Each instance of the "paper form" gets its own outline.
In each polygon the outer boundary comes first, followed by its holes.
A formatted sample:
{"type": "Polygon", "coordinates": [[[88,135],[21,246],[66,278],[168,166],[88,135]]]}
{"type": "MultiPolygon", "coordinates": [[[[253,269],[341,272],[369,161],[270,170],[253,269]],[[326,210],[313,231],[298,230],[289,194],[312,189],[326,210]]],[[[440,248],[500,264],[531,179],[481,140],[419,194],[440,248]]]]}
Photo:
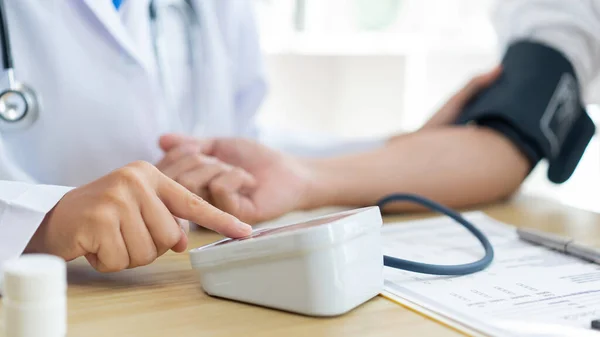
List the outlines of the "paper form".
{"type": "MultiPolygon", "coordinates": [[[[482,272],[465,276],[443,276],[427,275],[386,268],[384,272],[386,291],[488,335],[498,336],[519,335],[513,330],[507,330],[506,321],[515,322],[558,324],[590,330],[590,321],[600,318],[600,266],[520,240],[513,227],[501,223],[481,213],[471,213],[464,215],[487,235],[495,250],[495,259],[491,266],[482,272]]],[[[449,218],[436,218],[395,225],[391,224],[383,226],[384,254],[400,258],[439,264],[452,264],[473,262],[483,256],[483,247],[467,230],[449,218]]]]}

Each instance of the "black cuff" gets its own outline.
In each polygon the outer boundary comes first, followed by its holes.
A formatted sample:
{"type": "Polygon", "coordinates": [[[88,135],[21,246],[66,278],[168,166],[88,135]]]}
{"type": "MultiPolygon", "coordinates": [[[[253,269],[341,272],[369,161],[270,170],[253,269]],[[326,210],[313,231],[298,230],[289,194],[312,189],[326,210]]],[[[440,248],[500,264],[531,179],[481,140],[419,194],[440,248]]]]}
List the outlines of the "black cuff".
{"type": "Polygon", "coordinates": [[[494,130],[508,138],[511,142],[517,146],[518,148],[528,160],[530,164],[530,172],[543,158],[542,150],[538,147],[533,139],[522,133],[518,132],[516,128],[499,118],[484,118],[477,121],[477,124],[494,130]]]}
{"type": "Polygon", "coordinates": [[[475,123],[493,128],[507,137],[527,156],[533,167],[542,159],[547,159],[549,163],[548,178],[555,183],[561,183],[567,180],[573,173],[595,131],[594,125],[582,106],[579,87],[574,69],[568,59],[556,50],[540,43],[521,41],[510,46],[502,61],[503,72],[498,80],[488,88],[484,90],[467,105],[458,120],[457,124],[475,123]]]}

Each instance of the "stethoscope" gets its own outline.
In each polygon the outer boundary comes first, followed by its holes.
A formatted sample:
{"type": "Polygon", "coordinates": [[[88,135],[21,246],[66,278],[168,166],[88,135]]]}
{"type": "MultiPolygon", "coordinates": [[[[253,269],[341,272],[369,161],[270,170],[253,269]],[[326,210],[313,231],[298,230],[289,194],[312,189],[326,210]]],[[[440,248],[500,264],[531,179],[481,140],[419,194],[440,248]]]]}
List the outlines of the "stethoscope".
{"type": "Polygon", "coordinates": [[[5,131],[8,130],[24,128],[30,126],[38,118],[40,107],[39,100],[34,90],[30,87],[22,83],[18,82],[15,78],[13,58],[6,14],[6,8],[3,0],[0,0],[0,36],[2,51],[2,65],[7,77],[8,83],[8,88],[0,93],[0,128],[5,131]]]}
{"type": "MultiPolygon", "coordinates": [[[[41,105],[37,93],[30,87],[16,80],[12,50],[4,0],[0,0],[0,42],[2,49],[2,67],[7,77],[8,85],[7,89],[0,92],[0,130],[5,131],[27,128],[35,122],[39,116],[41,105]]],[[[150,0],[149,11],[154,52],[157,60],[160,80],[166,97],[167,89],[165,69],[168,67],[161,53],[163,38],[160,34],[159,21],[165,10],[173,10],[180,15],[184,23],[186,31],[186,40],[188,52],[188,64],[190,71],[194,72],[197,61],[195,43],[197,37],[199,22],[197,13],[190,0],[150,0]]],[[[173,107],[172,102],[167,102],[169,107],[173,107]]],[[[192,85],[197,85],[194,78],[192,85]]]]}
{"type": "MultiPolygon", "coordinates": [[[[199,61],[200,57],[199,53],[200,48],[196,45],[200,39],[200,21],[198,12],[191,0],[151,0],[149,7],[150,25],[154,52],[158,65],[159,78],[167,105],[171,111],[176,111],[175,106],[175,99],[168,95],[171,91],[167,79],[168,77],[166,73],[169,68],[169,65],[160,50],[169,50],[165,44],[166,39],[160,26],[164,14],[170,11],[175,13],[179,16],[185,27],[185,42],[187,46],[187,68],[193,75],[197,74],[199,61]]],[[[199,85],[197,76],[191,76],[191,82],[192,92],[199,93],[199,85]]],[[[192,109],[198,109],[198,104],[192,104],[192,109]]],[[[198,116],[198,111],[195,111],[195,115],[198,116]]]]}

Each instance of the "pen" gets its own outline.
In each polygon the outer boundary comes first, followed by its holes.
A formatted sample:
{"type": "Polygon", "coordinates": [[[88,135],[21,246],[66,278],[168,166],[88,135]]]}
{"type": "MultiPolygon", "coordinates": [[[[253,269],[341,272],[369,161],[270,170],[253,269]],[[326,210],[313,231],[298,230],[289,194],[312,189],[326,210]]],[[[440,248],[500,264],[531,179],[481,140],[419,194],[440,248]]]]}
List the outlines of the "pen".
{"type": "Polygon", "coordinates": [[[549,233],[533,229],[526,229],[518,228],[517,233],[520,239],[544,246],[555,250],[596,263],[600,264],[600,250],[577,242],[570,238],[564,237],[549,233]]]}

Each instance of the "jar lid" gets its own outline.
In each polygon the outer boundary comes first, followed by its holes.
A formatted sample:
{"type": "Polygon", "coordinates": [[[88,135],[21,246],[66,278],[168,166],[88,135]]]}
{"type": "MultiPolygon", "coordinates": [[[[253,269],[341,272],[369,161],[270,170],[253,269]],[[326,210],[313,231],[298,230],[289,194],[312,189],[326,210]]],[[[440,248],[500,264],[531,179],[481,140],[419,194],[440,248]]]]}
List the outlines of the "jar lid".
{"type": "Polygon", "coordinates": [[[8,261],[4,265],[3,296],[13,301],[45,301],[66,296],[67,281],[66,272],[66,263],[63,259],[56,256],[44,254],[25,254],[18,258],[8,261]]]}

